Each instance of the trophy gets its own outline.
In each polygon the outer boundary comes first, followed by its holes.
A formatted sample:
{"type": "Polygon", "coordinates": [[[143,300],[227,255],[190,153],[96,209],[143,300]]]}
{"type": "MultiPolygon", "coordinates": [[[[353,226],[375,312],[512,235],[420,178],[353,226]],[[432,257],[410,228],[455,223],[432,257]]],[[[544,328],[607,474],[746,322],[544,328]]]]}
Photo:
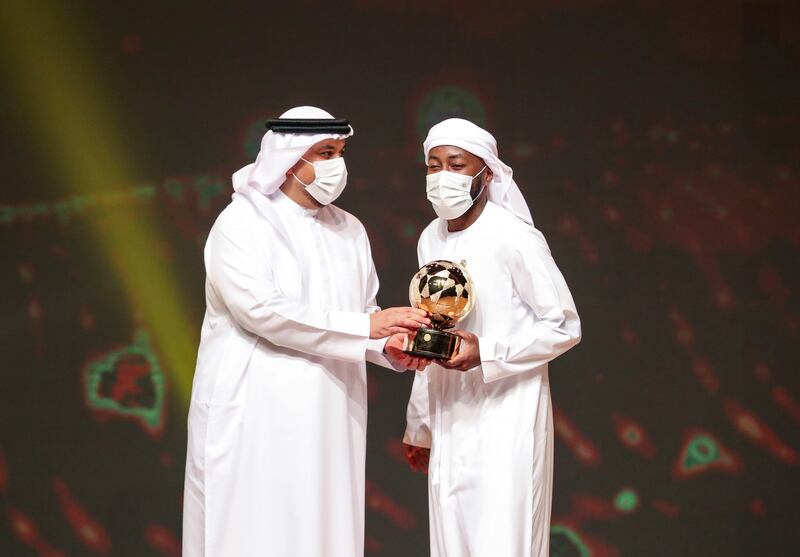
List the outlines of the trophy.
{"type": "Polygon", "coordinates": [[[466,316],[474,305],[474,298],[472,294],[472,282],[465,268],[461,265],[445,260],[437,260],[424,265],[412,278],[409,289],[410,302],[413,307],[422,309],[427,312],[432,324],[432,328],[420,327],[413,340],[405,339],[402,351],[411,355],[435,359],[450,359],[457,351],[460,345],[461,337],[443,330],[453,327],[458,320],[466,316]]]}

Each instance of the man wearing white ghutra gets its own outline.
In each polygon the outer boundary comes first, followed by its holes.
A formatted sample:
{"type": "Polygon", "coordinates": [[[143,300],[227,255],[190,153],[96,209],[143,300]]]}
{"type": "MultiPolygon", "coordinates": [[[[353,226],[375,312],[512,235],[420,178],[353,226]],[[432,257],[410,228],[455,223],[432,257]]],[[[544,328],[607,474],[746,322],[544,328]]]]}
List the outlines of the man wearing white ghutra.
{"type": "Polygon", "coordinates": [[[553,423],[547,363],[579,342],[582,330],[573,299],[541,233],[533,225],[531,214],[508,166],[499,159],[495,139],[489,133],[467,120],[451,118],[432,127],[423,145],[427,170],[427,195],[438,217],[422,232],[418,245],[419,265],[438,259],[463,263],[472,278],[473,309],[452,332],[463,338],[459,353],[416,374],[407,411],[407,427],[404,438],[406,455],[413,469],[428,472],[431,551],[432,557],[548,557],[552,489],[553,423]]]}
{"type": "Polygon", "coordinates": [[[378,282],[366,233],[358,219],[332,204],[345,187],[347,174],[342,155],[352,127],[316,107],[298,107],[269,122],[256,161],[233,174],[234,196],[212,227],[204,252],[206,271],[206,307],[188,417],[188,444],[184,498],[183,557],[260,557],[266,555],[305,557],[351,557],[363,555],[367,400],[365,360],[399,370],[424,367],[424,361],[401,354],[402,344],[387,342],[385,337],[430,323],[421,309],[393,308],[382,311],[376,304],[378,282]]]}

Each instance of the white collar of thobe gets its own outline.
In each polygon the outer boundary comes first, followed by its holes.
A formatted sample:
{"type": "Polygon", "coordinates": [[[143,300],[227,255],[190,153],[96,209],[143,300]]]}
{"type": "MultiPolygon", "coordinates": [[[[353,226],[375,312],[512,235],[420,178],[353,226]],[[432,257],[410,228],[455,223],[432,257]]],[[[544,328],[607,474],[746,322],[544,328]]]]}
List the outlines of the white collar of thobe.
{"type": "Polygon", "coordinates": [[[282,190],[278,189],[274,193],[269,195],[269,199],[273,202],[279,211],[300,217],[316,217],[320,209],[318,208],[305,208],[287,196],[282,190]]]}
{"type": "Polygon", "coordinates": [[[451,238],[464,236],[470,234],[470,231],[474,231],[477,229],[481,228],[483,221],[489,220],[487,216],[487,211],[490,212],[494,211],[495,205],[492,201],[487,200],[487,202],[477,219],[468,227],[464,229],[456,231],[448,231],[448,221],[440,218],[440,230],[443,237],[451,237],[451,238]]]}

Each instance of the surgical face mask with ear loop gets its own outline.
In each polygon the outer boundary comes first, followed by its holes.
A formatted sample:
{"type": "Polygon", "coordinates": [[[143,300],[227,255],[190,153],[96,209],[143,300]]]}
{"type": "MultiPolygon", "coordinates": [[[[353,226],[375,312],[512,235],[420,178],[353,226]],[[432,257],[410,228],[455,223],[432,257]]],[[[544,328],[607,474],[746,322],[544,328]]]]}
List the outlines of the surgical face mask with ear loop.
{"type": "Polygon", "coordinates": [[[447,220],[451,220],[462,216],[473,204],[483,191],[485,183],[474,198],[470,194],[473,180],[482,174],[487,167],[485,165],[476,175],[471,176],[443,170],[426,176],[426,185],[427,197],[438,217],[447,220]]]}
{"type": "Polygon", "coordinates": [[[327,205],[334,202],[340,195],[346,186],[347,178],[347,171],[344,159],[341,156],[336,158],[312,162],[302,158],[300,159],[307,163],[313,165],[315,174],[315,179],[309,184],[304,183],[295,175],[295,179],[304,186],[309,194],[318,202],[323,205],[327,205]]]}

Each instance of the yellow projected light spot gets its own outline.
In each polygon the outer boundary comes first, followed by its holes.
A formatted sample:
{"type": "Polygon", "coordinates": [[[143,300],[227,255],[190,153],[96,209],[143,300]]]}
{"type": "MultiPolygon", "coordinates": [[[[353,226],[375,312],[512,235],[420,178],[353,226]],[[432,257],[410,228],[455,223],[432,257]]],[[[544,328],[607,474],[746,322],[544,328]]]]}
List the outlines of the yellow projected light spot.
{"type": "MultiPolygon", "coordinates": [[[[88,195],[118,187],[130,180],[132,163],[128,155],[132,149],[119,140],[126,135],[114,126],[114,113],[101,89],[102,74],[94,70],[88,52],[78,38],[93,35],[72,17],[73,11],[68,5],[38,0],[6,0],[0,4],[0,28],[3,56],[12,73],[4,82],[18,88],[19,107],[28,113],[50,162],[56,166],[69,193],[88,195]]],[[[196,342],[188,322],[188,315],[177,282],[157,260],[158,229],[147,213],[126,205],[114,209],[112,223],[108,216],[89,216],[94,232],[94,240],[103,255],[113,267],[128,297],[133,313],[139,315],[143,326],[151,333],[156,349],[182,400],[188,401],[195,358],[196,342]]]]}

